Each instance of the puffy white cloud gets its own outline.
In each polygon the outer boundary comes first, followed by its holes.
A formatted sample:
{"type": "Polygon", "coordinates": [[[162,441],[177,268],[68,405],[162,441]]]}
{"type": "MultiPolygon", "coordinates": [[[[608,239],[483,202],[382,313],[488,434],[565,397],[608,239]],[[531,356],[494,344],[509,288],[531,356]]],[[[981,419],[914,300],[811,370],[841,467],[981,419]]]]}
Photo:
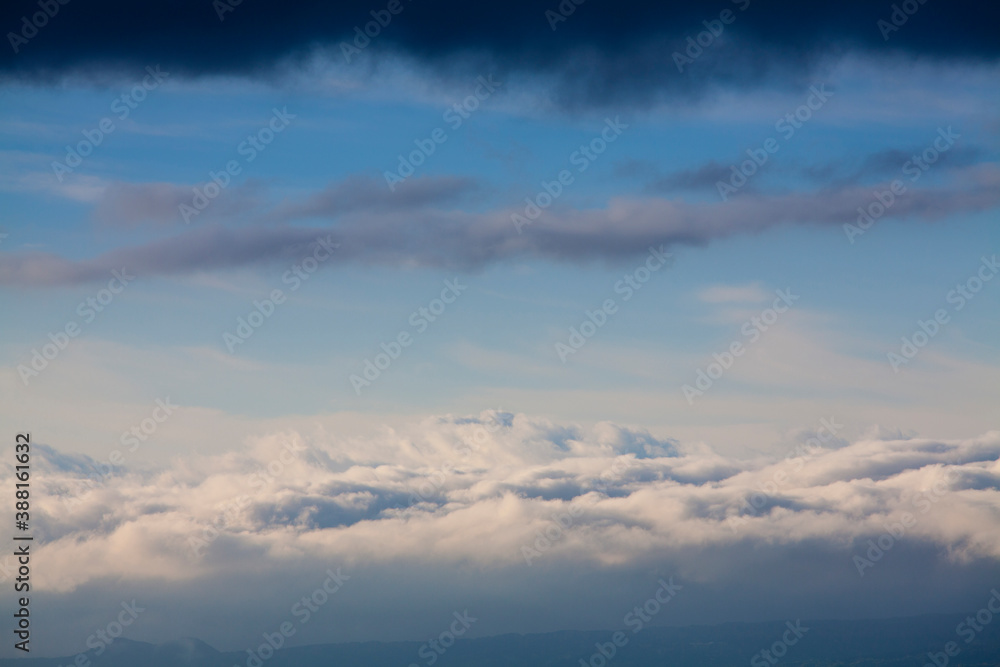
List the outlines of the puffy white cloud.
{"type": "MultiPolygon", "coordinates": [[[[1000,560],[1000,431],[965,440],[888,439],[875,434],[853,442],[808,436],[784,458],[737,460],[607,422],[586,428],[490,410],[476,417],[431,417],[400,427],[373,428],[368,436],[304,436],[292,430],[256,437],[239,450],[178,461],[160,470],[116,470],[107,477],[88,470],[90,461],[36,444],[35,523],[39,544],[32,564],[40,593],[70,599],[95,589],[187,592],[186,604],[206,604],[237,619],[276,595],[262,582],[310,580],[301,574],[337,565],[354,574],[354,602],[379,619],[384,603],[419,625],[419,609],[450,604],[456,599],[500,606],[487,634],[595,623],[595,606],[564,601],[591,598],[597,608],[624,604],[614,587],[634,589],[643,576],[673,574],[702,590],[695,618],[725,620],[737,613],[719,606],[761,605],[758,588],[785,591],[765,604],[780,610],[782,596],[800,599],[807,591],[788,592],[786,577],[811,582],[809,613],[848,608],[845,590],[862,584],[879,597],[865,608],[868,615],[890,594],[903,604],[915,594],[897,576],[940,576],[941,569],[962,574],[946,583],[953,590],[969,590],[969,581],[986,586],[977,573],[1000,560]],[[544,589],[559,610],[541,620],[513,609],[544,589]],[[893,529],[892,544],[860,575],[855,560],[893,529]],[[378,602],[382,591],[402,583],[413,588],[396,600],[378,602]],[[221,583],[242,590],[241,596],[219,594],[221,583]],[[574,589],[582,576],[593,589],[584,594],[574,589]]],[[[160,640],[184,632],[165,622],[160,640]]],[[[329,632],[314,639],[345,638],[329,632]]]]}
{"type": "Polygon", "coordinates": [[[541,557],[593,563],[638,561],[655,551],[744,542],[791,544],[814,540],[842,546],[882,532],[906,511],[918,519],[909,535],[950,550],[952,557],[1000,557],[999,432],[964,441],[862,439],[852,443],[812,441],[780,461],[726,459],[703,449],[686,452],[678,443],[606,422],[585,429],[495,411],[473,418],[436,417],[413,423],[407,430],[386,428],[367,437],[307,441],[295,431],[258,437],[240,451],[177,461],[168,469],[141,473],[124,469],[97,471],[102,465],[38,445],[40,488],[36,524],[45,544],[39,551],[39,585],[46,590],[70,590],[100,576],[190,580],[232,565],[232,556],[260,552],[266,559],[251,561],[257,571],[277,567],[283,553],[342,559],[406,560],[420,549],[441,561],[472,561],[508,567],[526,561],[521,546],[534,544],[556,516],[574,507],[573,525],[560,533],[541,557]],[[98,552],[118,557],[95,558],[98,552]]]}

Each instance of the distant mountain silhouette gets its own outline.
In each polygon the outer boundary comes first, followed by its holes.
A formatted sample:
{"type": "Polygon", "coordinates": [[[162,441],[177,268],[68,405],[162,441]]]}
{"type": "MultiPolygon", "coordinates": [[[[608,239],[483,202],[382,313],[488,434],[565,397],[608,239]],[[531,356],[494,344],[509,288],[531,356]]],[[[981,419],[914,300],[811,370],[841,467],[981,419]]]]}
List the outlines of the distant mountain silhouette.
{"type": "MultiPolygon", "coordinates": [[[[909,618],[851,621],[802,621],[805,631],[797,638],[786,622],[744,623],[676,628],[647,628],[636,634],[622,627],[627,644],[614,648],[612,631],[571,631],[524,635],[512,634],[459,641],[436,659],[434,667],[581,667],[581,662],[600,667],[599,650],[616,653],[607,667],[732,667],[737,665],[819,667],[918,667],[933,662],[928,653],[936,654],[939,665],[951,667],[997,667],[1000,663],[1000,622],[986,626],[968,645],[955,629],[967,615],[934,615],[909,618]],[[795,639],[795,643],[780,649],[783,655],[775,663],[760,653],[784,638],[795,639]],[[955,642],[959,654],[946,657],[943,652],[948,642],[955,642]]],[[[262,663],[253,662],[249,667],[406,667],[411,664],[429,665],[428,653],[418,654],[424,642],[365,642],[282,648],[262,663]]],[[[94,667],[247,667],[247,652],[220,652],[200,640],[189,638],[156,645],[119,638],[99,657],[87,652],[94,667]]],[[[52,667],[72,665],[73,656],[61,658],[0,659],[0,667],[52,667]]]]}
{"type": "Polygon", "coordinates": [[[157,660],[164,660],[166,664],[173,665],[195,666],[217,662],[222,654],[206,643],[196,638],[186,638],[155,646],[154,655],[157,660]]]}

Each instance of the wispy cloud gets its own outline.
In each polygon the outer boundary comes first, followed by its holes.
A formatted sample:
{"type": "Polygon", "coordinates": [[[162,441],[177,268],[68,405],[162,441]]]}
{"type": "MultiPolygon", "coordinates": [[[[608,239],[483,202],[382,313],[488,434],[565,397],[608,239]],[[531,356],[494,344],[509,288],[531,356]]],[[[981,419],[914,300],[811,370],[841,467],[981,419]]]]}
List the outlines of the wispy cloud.
{"type": "MultiPolygon", "coordinates": [[[[549,211],[527,234],[514,233],[510,210],[476,213],[418,205],[403,210],[387,205],[370,192],[340,205],[328,199],[330,191],[285,209],[286,215],[342,214],[342,219],[332,227],[255,226],[238,228],[204,228],[143,245],[120,248],[91,259],[72,260],[49,254],[0,254],[0,285],[53,286],[101,280],[112,268],[133,267],[143,277],[176,275],[295,259],[315,238],[332,234],[341,245],[338,261],[378,264],[443,267],[474,270],[502,260],[531,257],[574,262],[621,259],[645,253],[650,246],[701,245],[740,234],[752,233],[782,225],[814,225],[840,226],[856,221],[858,207],[871,201],[870,187],[849,186],[808,192],[768,195],[743,194],[724,203],[704,203],[656,198],[612,198],[603,209],[562,209],[549,211]]],[[[992,210],[1000,204],[1000,168],[991,162],[955,172],[951,184],[915,189],[902,196],[885,212],[884,219],[940,220],[952,215],[992,210]]],[[[431,191],[415,194],[416,202],[430,203],[450,199],[467,190],[468,183],[448,179],[442,186],[429,179],[420,185],[431,191]]]]}

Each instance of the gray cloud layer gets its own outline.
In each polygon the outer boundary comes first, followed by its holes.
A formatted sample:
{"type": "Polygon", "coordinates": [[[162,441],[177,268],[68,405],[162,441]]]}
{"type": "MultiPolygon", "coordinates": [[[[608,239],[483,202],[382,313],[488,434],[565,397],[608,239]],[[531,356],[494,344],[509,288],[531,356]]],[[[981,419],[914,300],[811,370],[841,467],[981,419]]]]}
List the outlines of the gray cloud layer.
{"type": "MultiPolygon", "coordinates": [[[[804,193],[770,194],[741,193],[722,203],[690,202],[657,198],[614,198],[602,209],[578,210],[554,206],[518,232],[510,216],[525,213],[523,208],[479,213],[443,208],[474,188],[474,183],[460,179],[423,179],[402,192],[407,205],[390,204],[392,194],[352,183],[336,184],[302,202],[280,204],[269,217],[279,216],[285,222],[330,217],[336,224],[321,227],[258,225],[238,228],[204,227],[144,245],[120,248],[88,260],[72,260],[46,253],[0,254],[0,285],[55,286],[105,280],[111,270],[125,268],[144,277],[175,275],[302,259],[315,239],[329,235],[341,245],[333,265],[344,262],[439,267],[474,270],[501,260],[535,258],[568,261],[616,260],[644,253],[650,245],[699,245],[738,234],[756,232],[781,225],[801,224],[838,225],[856,222],[859,207],[872,203],[874,188],[846,185],[804,193]]],[[[882,219],[940,220],[952,215],[990,210],[1000,205],[1000,169],[991,162],[955,171],[951,185],[908,189],[885,213],[882,219]]],[[[132,217],[148,215],[139,210],[132,217]]]]}

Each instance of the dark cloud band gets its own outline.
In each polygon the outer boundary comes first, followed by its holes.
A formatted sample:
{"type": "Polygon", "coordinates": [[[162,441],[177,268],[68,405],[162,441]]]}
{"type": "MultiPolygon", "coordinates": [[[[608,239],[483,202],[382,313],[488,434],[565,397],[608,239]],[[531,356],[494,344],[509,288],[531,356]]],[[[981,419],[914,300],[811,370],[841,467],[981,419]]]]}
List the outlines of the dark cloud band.
{"type": "Polygon", "coordinates": [[[677,2],[657,3],[636,1],[571,3],[573,11],[526,0],[492,3],[347,0],[330,4],[314,0],[294,3],[185,0],[141,3],[105,0],[84,3],[58,0],[20,0],[4,4],[0,20],[8,46],[0,50],[0,74],[36,81],[59,78],[66,74],[140,68],[157,63],[178,75],[267,74],[277,64],[325,51],[334,62],[356,67],[360,55],[401,54],[432,69],[454,71],[461,61],[477,67],[487,61],[492,71],[555,74],[568,84],[558,92],[566,103],[659,91],[693,91],[710,81],[734,83],[756,80],[769,72],[798,69],[822,56],[853,50],[902,52],[941,59],[995,60],[1000,52],[995,30],[1000,14],[1000,5],[969,0],[946,3],[906,0],[898,13],[891,2],[806,3],[790,0],[733,0],[712,6],[677,2]],[[694,48],[698,56],[678,72],[675,55],[694,48]]]}

